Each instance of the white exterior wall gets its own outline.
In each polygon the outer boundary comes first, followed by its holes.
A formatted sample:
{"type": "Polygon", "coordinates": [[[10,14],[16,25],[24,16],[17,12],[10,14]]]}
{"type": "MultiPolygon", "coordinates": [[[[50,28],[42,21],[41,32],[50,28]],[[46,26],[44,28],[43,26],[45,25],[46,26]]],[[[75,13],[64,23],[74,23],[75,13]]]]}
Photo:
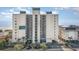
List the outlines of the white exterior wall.
{"type": "Polygon", "coordinates": [[[49,14],[47,15],[46,16],[46,42],[52,42],[53,39],[54,41],[54,22],[53,15],[49,14]]]}
{"type": "Polygon", "coordinates": [[[78,39],[77,35],[78,37],[76,29],[75,31],[73,30],[68,30],[70,31],[65,31],[65,40],[77,40],[78,39]],[[67,38],[69,37],[72,37],[72,39],[67,38]]]}
{"type": "Polygon", "coordinates": [[[50,14],[47,14],[46,17],[46,42],[52,42],[52,40],[54,40],[58,41],[58,14],[54,19],[54,15],[50,14]]]}
{"type": "Polygon", "coordinates": [[[19,26],[26,26],[26,14],[14,14],[13,17],[13,35],[12,42],[17,42],[18,39],[22,39],[21,40],[22,43],[23,41],[22,37],[25,37],[26,33],[25,31],[27,30],[23,29],[19,29],[19,26]],[[15,32],[15,22],[14,24],[15,20],[17,24],[16,27],[17,25],[16,30],[16,35],[15,32]],[[15,39],[16,37],[17,39],[15,39]]]}
{"type": "MultiPolygon", "coordinates": [[[[19,29],[19,26],[26,26],[26,15],[28,14],[13,14],[13,33],[12,42],[17,42],[18,39],[22,39],[21,40],[22,43],[23,41],[22,37],[26,37],[26,29],[19,29]],[[18,33],[15,34],[15,19],[17,24],[16,27],[17,31],[16,32],[18,33]],[[17,39],[15,39],[16,37],[17,39]]],[[[58,16],[57,14],[55,18],[54,19],[54,14],[43,14],[46,15],[46,42],[52,42],[52,40],[54,40],[58,41],[58,16]]],[[[37,19],[37,39],[40,44],[40,12],[38,11],[33,11],[32,18],[33,22],[32,23],[32,27],[33,25],[32,29],[33,33],[32,31],[32,40],[34,44],[35,42],[35,16],[36,14],[38,18],[37,19]]]]}
{"type": "Polygon", "coordinates": [[[38,19],[37,24],[38,22],[37,29],[37,37],[39,44],[40,42],[40,14],[38,14],[38,19]]]}
{"type": "Polygon", "coordinates": [[[55,41],[60,42],[60,40],[58,38],[59,33],[59,29],[58,18],[58,14],[54,14],[54,40],[57,40],[55,41]]]}
{"type": "MultiPolygon", "coordinates": [[[[14,38],[17,38],[17,32],[15,36],[15,20],[17,24],[17,20],[18,16],[17,14],[13,14],[13,18],[12,21],[13,19],[12,26],[13,24],[12,29],[13,27],[12,39],[11,41],[13,42],[17,42],[18,41],[14,38]]],[[[18,27],[16,24],[16,29],[18,30],[17,26],[18,27]]]]}
{"type": "Polygon", "coordinates": [[[32,24],[33,28],[32,26],[33,31],[32,35],[33,43],[35,43],[35,16],[33,14],[33,23],[32,24]]]}
{"type": "MultiPolygon", "coordinates": [[[[20,19],[18,19],[18,21],[19,23],[18,22],[19,26],[26,26],[26,14],[20,14],[20,19]]],[[[19,29],[18,34],[18,38],[22,39],[21,41],[23,41],[22,36],[23,37],[26,37],[26,29],[19,29]]]]}

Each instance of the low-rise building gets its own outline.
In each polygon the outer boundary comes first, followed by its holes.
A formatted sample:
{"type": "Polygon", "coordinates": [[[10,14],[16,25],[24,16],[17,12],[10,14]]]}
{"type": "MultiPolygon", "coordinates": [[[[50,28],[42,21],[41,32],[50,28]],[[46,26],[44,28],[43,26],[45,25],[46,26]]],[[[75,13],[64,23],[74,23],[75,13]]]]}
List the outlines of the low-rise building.
{"type": "Polygon", "coordinates": [[[60,37],[66,40],[79,40],[79,27],[74,25],[71,25],[67,27],[61,27],[60,25],[59,30],[59,37],[60,37]]]}
{"type": "Polygon", "coordinates": [[[0,39],[4,39],[9,38],[7,39],[12,39],[12,29],[7,28],[3,27],[0,27],[0,39]]]}

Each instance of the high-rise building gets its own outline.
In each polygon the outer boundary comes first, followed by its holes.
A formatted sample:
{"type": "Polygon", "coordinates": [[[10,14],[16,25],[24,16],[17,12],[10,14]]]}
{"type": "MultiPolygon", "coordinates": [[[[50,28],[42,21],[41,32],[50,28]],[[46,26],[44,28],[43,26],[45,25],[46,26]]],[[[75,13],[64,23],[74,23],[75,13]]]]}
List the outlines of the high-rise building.
{"type": "Polygon", "coordinates": [[[25,42],[27,40],[31,40],[33,43],[38,42],[38,43],[42,42],[51,43],[53,39],[54,40],[59,41],[58,38],[58,14],[52,14],[52,12],[46,12],[46,14],[41,14],[40,12],[40,8],[32,8],[32,14],[27,14],[26,12],[22,11],[21,10],[20,14],[13,14],[13,35],[12,42],[17,42],[18,41],[25,42]]]}

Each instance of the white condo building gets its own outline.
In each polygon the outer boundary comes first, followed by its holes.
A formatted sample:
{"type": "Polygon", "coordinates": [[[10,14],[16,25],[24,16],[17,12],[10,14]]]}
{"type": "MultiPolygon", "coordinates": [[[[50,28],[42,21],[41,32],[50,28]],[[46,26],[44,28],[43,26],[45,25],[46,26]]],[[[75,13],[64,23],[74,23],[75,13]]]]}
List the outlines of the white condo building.
{"type": "Polygon", "coordinates": [[[52,14],[52,12],[46,12],[46,14],[41,14],[40,12],[40,8],[32,8],[32,14],[28,14],[24,11],[21,11],[20,14],[13,14],[13,31],[12,42],[17,42],[19,40],[22,42],[26,42],[26,40],[31,40],[34,44],[37,40],[38,43],[42,42],[51,43],[53,39],[54,40],[59,41],[58,38],[58,14],[52,14]]]}

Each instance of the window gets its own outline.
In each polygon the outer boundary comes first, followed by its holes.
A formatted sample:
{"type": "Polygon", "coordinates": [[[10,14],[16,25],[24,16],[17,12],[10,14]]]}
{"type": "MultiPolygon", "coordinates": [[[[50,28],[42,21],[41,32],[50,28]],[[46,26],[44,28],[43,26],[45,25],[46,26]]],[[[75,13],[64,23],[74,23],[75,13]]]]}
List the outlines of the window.
{"type": "Polygon", "coordinates": [[[37,20],[38,16],[36,14],[35,16],[35,39],[37,39],[37,23],[38,21],[37,20]]]}
{"type": "Polygon", "coordinates": [[[16,37],[15,40],[17,39],[16,37]]]}
{"type": "Polygon", "coordinates": [[[79,35],[79,30],[78,33],[79,35]]]}
{"type": "Polygon", "coordinates": [[[14,30],[17,31],[17,29],[14,30]]]}
{"type": "Polygon", "coordinates": [[[53,21],[56,22],[56,20],[53,21]]]}
{"type": "Polygon", "coordinates": [[[16,17],[15,19],[17,19],[16,17]]]}
{"type": "Polygon", "coordinates": [[[1,33],[3,31],[1,30],[0,30],[1,33]]]}
{"type": "Polygon", "coordinates": [[[46,15],[41,15],[40,18],[40,37],[42,41],[42,38],[46,38],[46,15]]]}
{"type": "Polygon", "coordinates": [[[14,24],[17,25],[17,23],[14,24]]]}
{"type": "Polygon", "coordinates": [[[17,26],[14,27],[17,28],[17,26]]]}
{"type": "Polygon", "coordinates": [[[17,33],[16,31],[15,33],[17,33]]]}
{"type": "Polygon", "coordinates": [[[25,29],[25,26],[19,26],[19,29],[25,29]]]}
{"type": "Polygon", "coordinates": [[[16,23],[16,20],[15,21],[16,23]]]}

